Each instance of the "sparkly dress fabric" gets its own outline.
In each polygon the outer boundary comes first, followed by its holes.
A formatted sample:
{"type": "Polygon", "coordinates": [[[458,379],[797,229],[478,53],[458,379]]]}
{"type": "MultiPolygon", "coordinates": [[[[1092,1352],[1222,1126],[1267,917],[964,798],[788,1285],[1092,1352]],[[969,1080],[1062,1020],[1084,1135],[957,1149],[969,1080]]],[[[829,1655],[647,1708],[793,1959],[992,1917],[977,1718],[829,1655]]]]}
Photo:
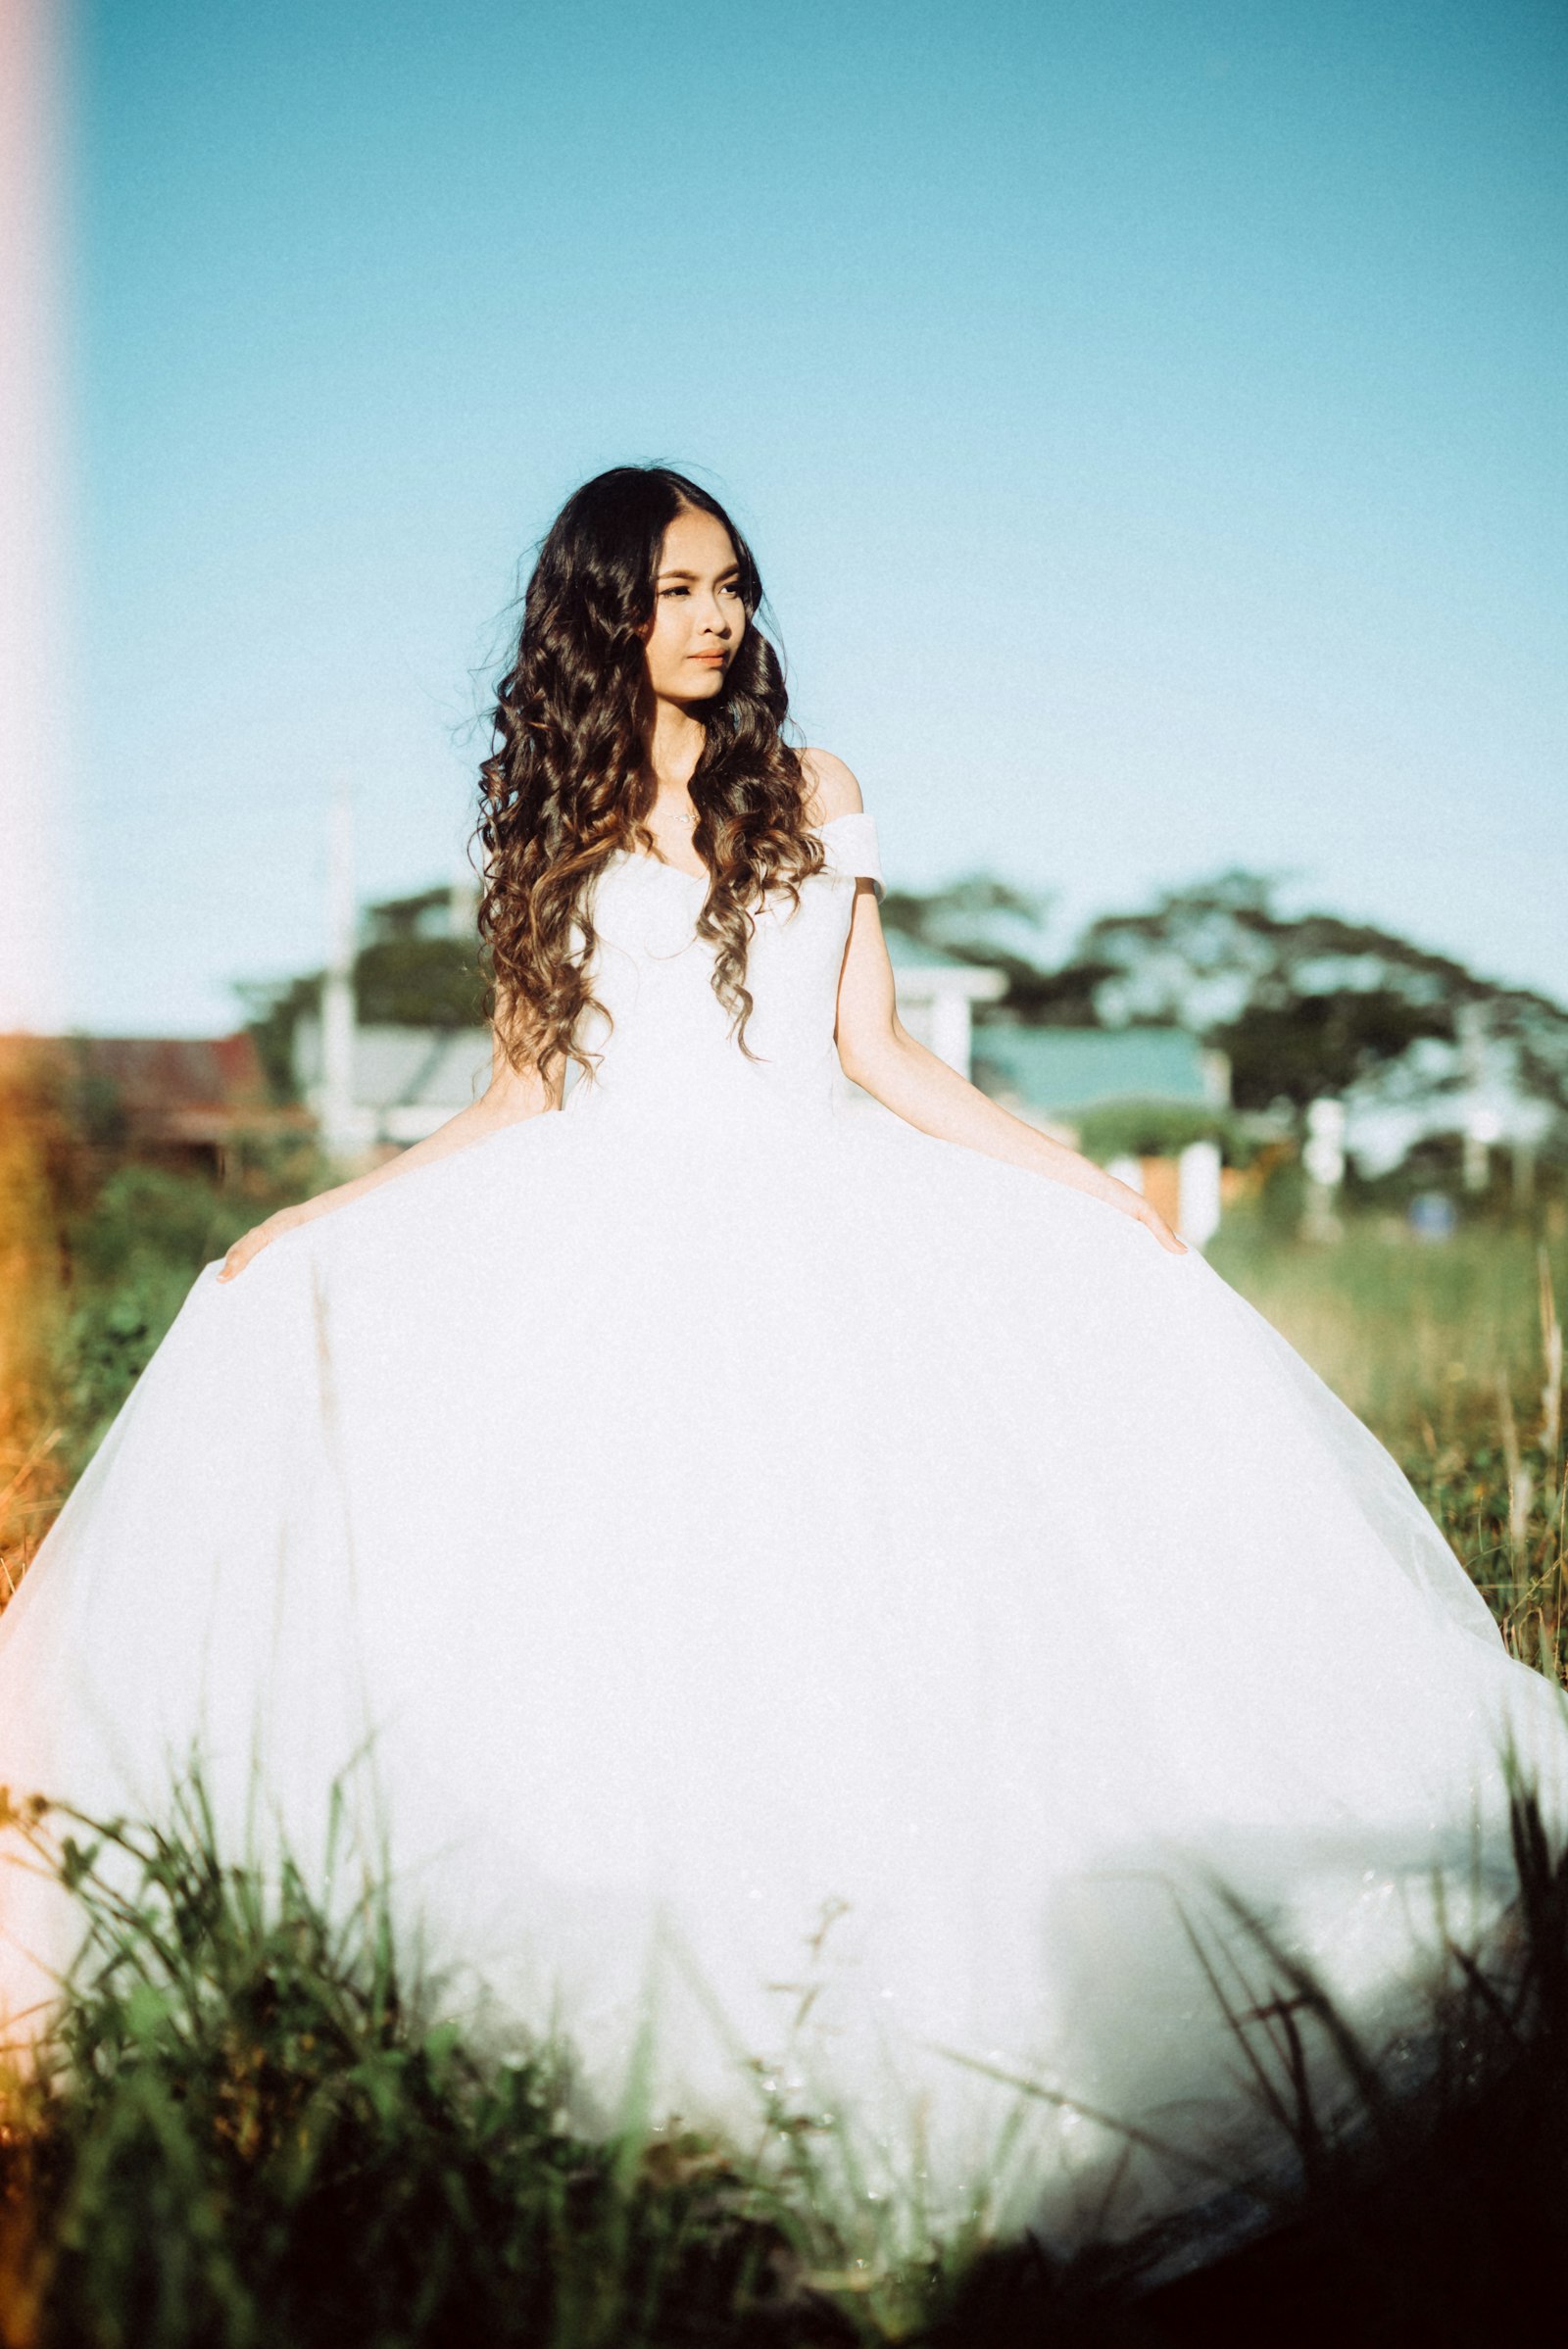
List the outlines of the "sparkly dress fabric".
{"type": "MultiPolygon", "coordinates": [[[[821,828],[828,868],[760,913],[750,960],[752,1061],[731,1043],[695,924],[704,884],[651,857],[620,856],[597,884],[599,1074],[547,1113],[397,1179],[276,1241],[230,1286],[207,1267],[0,1623],[0,1783],[107,1812],[157,1813],[193,1744],[236,1850],[264,1817],[309,1866],[322,1848],[334,1784],[380,1835],[396,1920],[451,2012],[497,2039],[559,2029],[576,2047],[584,2107],[611,2120],[638,2066],[653,2112],[751,2131],[769,2096],[834,2127],[875,2188],[952,2214],[982,2192],[1001,2223],[1120,2231],[1189,2203],[1213,2174],[1160,2147],[1257,2155],[1259,2113],[1196,1945],[1238,1991],[1268,1969],[1209,1894],[1221,1880],[1369,2026],[1399,2005],[1433,1928],[1434,1868],[1489,1916],[1506,1897],[1504,1738],[1560,1803],[1564,1737],[1553,1690],[1506,1655],[1485,1606],[1388,1453],[1197,1250],[1177,1258],[1111,1207],[854,1104],[837,1073],[834,1002],[858,877],[878,877],[872,819],[852,813],[821,828]],[[1076,2105],[1144,2132],[1134,2147],[1076,2105]]],[[[24,2020],[74,1947],[65,1896],[0,1868],[0,2003],[24,2020]]]]}

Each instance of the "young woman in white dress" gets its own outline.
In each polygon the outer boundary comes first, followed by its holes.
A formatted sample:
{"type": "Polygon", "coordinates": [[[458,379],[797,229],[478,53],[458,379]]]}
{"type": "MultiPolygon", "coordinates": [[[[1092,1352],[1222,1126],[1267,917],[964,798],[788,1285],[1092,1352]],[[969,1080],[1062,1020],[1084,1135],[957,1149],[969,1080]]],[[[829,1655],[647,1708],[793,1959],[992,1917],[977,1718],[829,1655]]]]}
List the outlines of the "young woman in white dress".
{"type": "MultiPolygon", "coordinates": [[[[1486,1607],[1389,1455],[1254,1312],[1129,1189],[984,1098],[903,1030],[879,924],[875,830],[841,760],[784,743],[785,696],[750,550],[710,496],[663,468],[619,467],[575,493],[543,544],[484,773],[485,929],[496,982],[494,1076],[482,1100],[395,1161],[270,1219],[203,1275],[0,1624],[0,1782],[102,1812],[157,1809],[193,1754],[235,1849],[280,1835],[310,1864],[327,1831],[329,1789],[357,1788],[401,1929],[445,2005],[495,2037],[559,2027],[578,2049],[584,2103],[607,2117],[642,2047],[656,2112],[745,2128],[770,2096],[841,2131],[864,2178],[952,2215],[971,2199],[1070,2240],[1113,2169],[1122,2228],[1212,2190],[1215,2170],[1262,2156],[1267,2135],[1192,1936],[1244,2002],[1268,1968],[1205,1891],[1223,1878],[1368,2028],[1403,2015],[1439,1868],[1490,1905],[1506,1896],[1504,1739],[1556,1787],[1565,1744],[1552,1689],[1507,1657],[1486,1607]],[[1136,2146],[1060,2106],[1057,2090],[1141,2130],[1136,2146]],[[894,1116],[848,1104],[840,1067],[894,1116]]],[[[4,1870],[0,1991],[19,2031],[43,2014],[77,1929],[64,1895],[4,1870]]]]}

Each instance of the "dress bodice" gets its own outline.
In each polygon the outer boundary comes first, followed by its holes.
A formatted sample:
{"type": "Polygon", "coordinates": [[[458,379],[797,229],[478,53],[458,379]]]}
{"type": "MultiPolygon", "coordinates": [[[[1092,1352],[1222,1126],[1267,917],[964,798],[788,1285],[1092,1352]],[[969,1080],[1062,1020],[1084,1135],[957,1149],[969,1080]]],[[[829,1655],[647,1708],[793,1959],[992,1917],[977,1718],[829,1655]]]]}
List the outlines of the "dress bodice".
{"type": "Polygon", "coordinates": [[[800,886],[798,903],[785,891],[770,896],[757,914],[745,978],[754,1005],[747,1032],[748,1059],[730,1033],[729,1018],[712,988],[713,948],[695,934],[707,879],[644,855],[621,853],[601,872],[592,906],[597,946],[590,984],[606,1017],[589,1014],[581,1036],[586,1049],[597,1057],[596,1075],[572,1088],[569,1106],[595,1100],[641,1102],[718,1094],[738,1099],[787,1095],[792,1101],[830,1103],[837,1062],[834,1040],[837,990],[858,877],[882,885],[872,817],[854,811],[819,827],[826,864],[800,886]]]}

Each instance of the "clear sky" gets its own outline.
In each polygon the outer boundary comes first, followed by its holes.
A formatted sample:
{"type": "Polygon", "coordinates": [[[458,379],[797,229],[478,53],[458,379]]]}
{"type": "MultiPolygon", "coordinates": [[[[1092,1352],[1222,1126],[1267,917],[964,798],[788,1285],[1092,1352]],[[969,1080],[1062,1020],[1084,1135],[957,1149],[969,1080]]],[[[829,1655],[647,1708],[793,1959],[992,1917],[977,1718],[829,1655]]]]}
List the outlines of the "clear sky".
{"type": "Polygon", "coordinates": [[[1494,971],[1568,996],[1568,10],[1536,0],[963,0],[664,9],[570,0],[77,0],[73,33],[74,574],[68,729],[75,777],[77,1020],[104,1029],[200,1031],[233,1023],[231,983],[322,958],[326,800],[338,776],[354,778],[365,895],[451,876],[470,819],[476,709],[524,552],[579,478],[628,457],[677,461],[734,502],[780,615],[799,717],[859,771],[893,876],[914,884],[984,866],[1058,893],[1058,928],[1230,862],[1291,872],[1293,895],[1380,919],[1494,971]]]}

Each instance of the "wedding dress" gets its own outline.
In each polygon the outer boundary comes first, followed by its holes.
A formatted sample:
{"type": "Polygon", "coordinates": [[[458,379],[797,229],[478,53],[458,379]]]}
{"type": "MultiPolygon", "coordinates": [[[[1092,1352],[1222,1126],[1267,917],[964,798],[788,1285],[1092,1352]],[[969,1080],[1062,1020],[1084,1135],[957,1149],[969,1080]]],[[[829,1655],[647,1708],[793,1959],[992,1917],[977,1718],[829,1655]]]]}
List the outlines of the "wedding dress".
{"type": "MultiPolygon", "coordinates": [[[[619,855],[596,888],[599,1073],[543,1114],[400,1178],[274,1242],[230,1286],[207,1267],[0,1623],[0,1782],[107,1813],[154,1813],[195,1740],[223,1834],[254,1835],[260,1810],[302,1855],[321,1850],[331,1788],[367,1784],[397,1919],[452,2010],[498,2038],[558,2028],[576,2047],[585,2105],[610,2119],[634,2073],[654,2112],[746,2130],[769,2097],[852,2142],[863,2188],[951,2213],[981,2194],[1001,2223],[1122,2230],[1213,2189],[1212,2152],[1256,2154],[1259,2113],[1198,1948],[1243,2005],[1270,1967],[1211,1890],[1221,1881],[1364,2022],[1394,2010],[1434,1929],[1435,1869],[1492,1915],[1506,1896],[1504,1739],[1559,1789],[1565,1741],[1553,1690],[1507,1656],[1486,1607],[1388,1453],[1196,1249],[1179,1258],[1104,1203],[853,1105],[836,1068],[834,1002],[857,878],[879,876],[872,819],[852,813],[821,827],[827,869],[760,913],[750,958],[752,1060],[731,1042],[695,923],[705,884],[650,856],[619,855]]],[[[65,1896],[5,1868],[0,2001],[24,2018],[72,1950],[65,1896]]]]}

